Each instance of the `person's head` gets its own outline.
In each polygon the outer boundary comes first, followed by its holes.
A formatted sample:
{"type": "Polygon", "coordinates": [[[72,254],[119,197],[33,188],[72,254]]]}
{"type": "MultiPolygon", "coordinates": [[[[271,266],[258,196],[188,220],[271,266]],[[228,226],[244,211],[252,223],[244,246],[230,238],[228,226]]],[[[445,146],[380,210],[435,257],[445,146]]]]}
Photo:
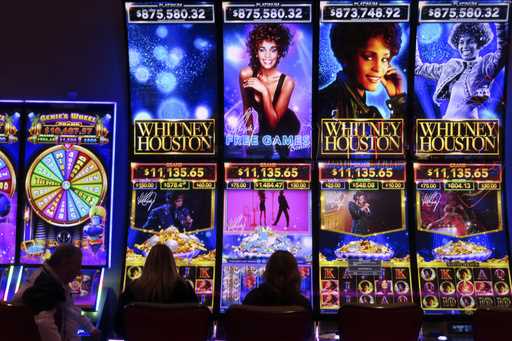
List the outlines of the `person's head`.
{"type": "Polygon", "coordinates": [[[176,282],[179,276],[178,275],[176,264],[171,250],[164,244],[158,244],[152,247],[146,259],[142,273],[136,284],[142,291],[145,300],[155,302],[164,301],[169,297],[176,282]]]}
{"type": "Polygon", "coordinates": [[[353,196],[353,199],[355,203],[361,206],[367,203],[366,195],[364,193],[360,192],[356,192],[353,196]]]}
{"type": "Polygon", "coordinates": [[[71,244],[62,244],[57,247],[51,256],[47,261],[47,263],[57,275],[63,283],[68,283],[72,281],[77,276],[80,274],[82,259],[82,254],[81,250],[77,247],[71,244]]]}
{"type": "Polygon", "coordinates": [[[391,59],[399,53],[401,46],[401,29],[398,23],[377,23],[367,24],[337,23],[332,26],[330,33],[330,37],[331,47],[335,57],[342,66],[344,72],[348,77],[354,86],[361,90],[370,91],[376,91],[378,87],[390,66],[391,59]]]}
{"type": "Polygon", "coordinates": [[[279,193],[280,196],[284,196],[284,190],[280,190],[279,193]]]}
{"type": "Polygon", "coordinates": [[[295,293],[300,291],[301,278],[296,259],[290,252],[282,250],[274,252],[270,257],[266,265],[265,271],[263,275],[265,282],[281,293],[295,293]]]}
{"type": "Polygon", "coordinates": [[[460,55],[463,60],[473,60],[478,57],[481,49],[491,42],[494,36],[492,31],[488,23],[457,23],[459,24],[454,24],[449,39],[449,43],[451,47],[459,51],[460,55]]]}
{"type": "Polygon", "coordinates": [[[178,192],[170,192],[166,194],[166,202],[171,204],[175,207],[178,208],[183,206],[184,199],[184,195],[182,193],[178,192]]]}
{"type": "Polygon", "coordinates": [[[258,195],[260,199],[264,199],[265,197],[265,192],[263,190],[259,190],[261,191],[258,191],[258,195]]]}
{"type": "Polygon", "coordinates": [[[272,69],[276,67],[280,61],[287,53],[292,37],[288,28],[280,23],[275,23],[256,24],[254,28],[249,34],[246,44],[250,58],[250,66],[256,72],[261,69],[272,69]]]}
{"type": "Polygon", "coordinates": [[[91,220],[92,223],[98,225],[105,221],[106,215],[106,211],[104,207],[100,206],[92,206],[89,212],[89,216],[91,220]]]}

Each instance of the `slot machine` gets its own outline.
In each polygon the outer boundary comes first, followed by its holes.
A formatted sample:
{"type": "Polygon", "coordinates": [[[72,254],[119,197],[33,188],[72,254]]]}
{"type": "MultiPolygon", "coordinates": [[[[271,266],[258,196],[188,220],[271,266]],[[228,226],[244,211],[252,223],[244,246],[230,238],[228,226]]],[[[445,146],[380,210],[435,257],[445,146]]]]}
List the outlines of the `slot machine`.
{"type": "Polygon", "coordinates": [[[147,256],[154,245],[162,242],[172,250],[181,276],[191,282],[201,303],[213,309],[215,302],[215,288],[217,233],[217,188],[218,166],[215,158],[218,154],[217,129],[218,105],[217,74],[218,70],[216,16],[214,1],[173,2],[167,1],[125,2],[128,46],[131,129],[130,215],[127,230],[127,244],[124,273],[122,283],[123,288],[141,276],[147,256]]]}
{"type": "Polygon", "coordinates": [[[413,169],[416,225],[414,229],[419,295],[419,303],[428,317],[435,319],[436,315],[451,316],[445,328],[454,331],[468,323],[468,317],[478,308],[507,308],[511,306],[509,250],[504,212],[503,195],[505,170],[502,164],[505,109],[505,71],[508,65],[508,43],[510,38],[508,27],[510,5],[508,1],[445,2],[419,1],[414,74],[414,149],[415,161],[413,169]]]}
{"type": "Polygon", "coordinates": [[[22,106],[25,119],[24,140],[24,191],[19,223],[19,265],[18,274],[13,294],[17,291],[52,253],[57,246],[64,244],[73,244],[81,249],[83,257],[81,274],[69,284],[75,303],[96,318],[104,298],[102,285],[105,268],[111,267],[110,252],[112,244],[112,194],[111,181],[114,173],[115,155],[113,147],[115,143],[115,132],[116,102],[75,102],[25,101],[22,106]]]}
{"type": "Polygon", "coordinates": [[[360,2],[353,1],[320,1],[317,116],[319,136],[318,160],[318,189],[319,205],[317,209],[319,215],[318,244],[319,263],[318,272],[319,310],[327,319],[345,303],[366,304],[399,304],[415,302],[415,296],[409,246],[407,198],[408,169],[406,159],[408,148],[409,65],[411,5],[409,1],[360,2]]]}

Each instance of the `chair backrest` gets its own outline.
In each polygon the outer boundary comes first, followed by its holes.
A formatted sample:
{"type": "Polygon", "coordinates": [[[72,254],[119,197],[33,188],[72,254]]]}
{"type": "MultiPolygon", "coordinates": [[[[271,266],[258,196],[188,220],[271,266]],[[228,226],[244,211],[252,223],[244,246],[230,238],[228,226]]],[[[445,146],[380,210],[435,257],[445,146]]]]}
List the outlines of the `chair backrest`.
{"type": "Polygon", "coordinates": [[[417,341],[419,336],[423,314],[421,308],[413,304],[378,305],[352,304],[342,305],[338,313],[338,321],[339,331],[343,341],[368,341],[372,340],[385,341],[417,341]]]}
{"type": "Polygon", "coordinates": [[[34,317],[31,311],[28,307],[20,305],[16,305],[0,304],[0,331],[1,329],[0,339],[5,340],[30,341],[41,341],[37,325],[35,324],[34,317]]]}
{"type": "Polygon", "coordinates": [[[296,306],[263,306],[241,305],[232,305],[227,311],[224,320],[224,329],[226,341],[259,341],[263,340],[268,341],[305,341],[313,331],[311,313],[307,311],[304,307],[296,306]]]}
{"type": "Polygon", "coordinates": [[[482,341],[505,340],[509,338],[512,334],[512,309],[477,309],[473,317],[473,329],[474,341],[482,341]]]}
{"type": "Polygon", "coordinates": [[[163,304],[141,303],[134,303],[127,306],[124,310],[124,322],[127,339],[129,341],[145,341],[149,340],[170,341],[203,341],[207,340],[209,336],[211,311],[205,306],[198,304],[163,304]]]}

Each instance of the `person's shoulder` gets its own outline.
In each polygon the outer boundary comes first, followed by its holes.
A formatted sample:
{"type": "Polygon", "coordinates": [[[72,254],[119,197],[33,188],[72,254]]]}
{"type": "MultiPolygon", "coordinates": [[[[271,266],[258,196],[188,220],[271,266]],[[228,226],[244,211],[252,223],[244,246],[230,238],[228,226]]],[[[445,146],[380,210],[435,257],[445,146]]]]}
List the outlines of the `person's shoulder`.
{"type": "Polygon", "coordinates": [[[265,299],[266,295],[264,284],[262,284],[262,285],[251,290],[245,297],[242,303],[248,305],[265,305],[266,301],[265,299]]]}
{"type": "Polygon", "coordinates": [[[293,88],[295,85],[295,81],[293,77],[285,74],[284,82],[283,83],[283,87],[288,88],[293,88]]]}
{"type": "Polygon", "coordinates": [[[253,76],[253,71],[251,67],[250,66],[246,66],[240,70],[240,77],[241,79],[245,79],[249,78],[253,76]]]}
{"type": "Polygon", "coordinates": [[[321,89],[319,91],[319,96],[322,97],[331,97],[339,91],[340,87],[337,81],[335,80],[333,81],[321,89]]]}

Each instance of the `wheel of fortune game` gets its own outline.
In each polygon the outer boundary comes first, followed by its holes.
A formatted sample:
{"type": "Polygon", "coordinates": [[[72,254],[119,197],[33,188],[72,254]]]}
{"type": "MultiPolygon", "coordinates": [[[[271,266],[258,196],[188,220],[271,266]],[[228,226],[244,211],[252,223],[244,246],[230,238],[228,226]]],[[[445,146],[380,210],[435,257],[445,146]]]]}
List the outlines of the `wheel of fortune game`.
{"type": "Polygon", "coordinates": [[[107,188],[107,176],[104,168],[99,159],[90,151],[86,148],[74,145],[58,145],[43,151],[34,161],[29,168],[26,179],[26,189],[28,200],[32,208],[40,218],[51,224],[59,226],[73,226],[81,223],[88,219],[90,208],[99,204],[103,201],[107,188]]]}
{"type": "Polygon", "coordinates": [[[0,192],[4,193],[11,198],[15,190],[16,184],[16,177],[13,166],[8,158],[4,153],[0,151],[0,192]]]}

